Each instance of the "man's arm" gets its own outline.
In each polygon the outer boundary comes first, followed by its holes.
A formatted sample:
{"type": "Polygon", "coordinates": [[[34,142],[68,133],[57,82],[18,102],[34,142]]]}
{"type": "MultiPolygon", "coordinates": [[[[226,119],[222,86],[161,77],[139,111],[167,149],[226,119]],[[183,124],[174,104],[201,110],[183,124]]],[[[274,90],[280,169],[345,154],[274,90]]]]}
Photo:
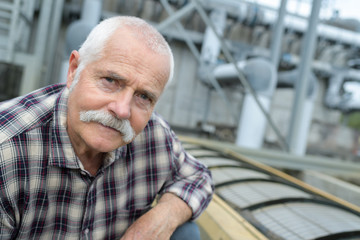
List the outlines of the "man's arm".
{"type": "Polygon", "coordinates": [[[169,239],[177,227],[181,225],[187,221],[191,218],[192,214],[191,208],[181,199],[175,195],[171,193],[166,193],[162,195],[162,196],[156,206],[142,216],[131,225],[127,230],[121,240],[137,239],[141,240],[146,239],[152,240],[157,239],[169,239]]]}
{"type": "MultiPolygon", "coordinates": [[[[161,150],[167,154],[157,155],[162,157],[171,164],[170,169],[171,173],[167,178],[158,194],[162,196],[156,206],[138,219],[127,229],[122,239],[169,239],[177,227],[190,220],[194,220],[200,215],[210,202],[214,191],[214,185],[212,180],[210,171],[202,164],[184,150],[180,142],[174,133],[163,119],[159,116],[155,114],[153,117],[153,125],[158,126],[157,134],[163,131],[163,135],[157,137],[163,140],[156,139],[160,142],[165,141],[167,146],[161,150]]],[[[164,159],[159,159],[161,163],[164,159]]]]}

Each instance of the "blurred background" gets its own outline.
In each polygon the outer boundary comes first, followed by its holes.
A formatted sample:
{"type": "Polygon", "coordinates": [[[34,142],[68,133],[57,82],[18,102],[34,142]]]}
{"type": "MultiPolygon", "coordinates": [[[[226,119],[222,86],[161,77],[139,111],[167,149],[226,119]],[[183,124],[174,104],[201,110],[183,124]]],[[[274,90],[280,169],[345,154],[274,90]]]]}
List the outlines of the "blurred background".
{"type": "Polygon", "coordinates": [[[91,29],[101,20],[114,15],[133,15],[145,19],[155,26],[166,38],[172,48],[175,59],[175,72],[174,79],[164,93],[155,110],[165,117],[176,132],[238,146],[254,158],[272,165],[297,171],[314,168],[314,163],[321,162],[321,168],[357,184],[357,178],[348,174],[343,168],[345,163],[353,169],[358,166],[360,154],[360,23],[357,17],[359,1],[353,0],[131,0],[0,0],[0,101],[22,95],[49,84],[65,82],[68,57],[72,49],[78,49],[91,29]],[[273,162],[275,154],[278,162],[273,162]]]}

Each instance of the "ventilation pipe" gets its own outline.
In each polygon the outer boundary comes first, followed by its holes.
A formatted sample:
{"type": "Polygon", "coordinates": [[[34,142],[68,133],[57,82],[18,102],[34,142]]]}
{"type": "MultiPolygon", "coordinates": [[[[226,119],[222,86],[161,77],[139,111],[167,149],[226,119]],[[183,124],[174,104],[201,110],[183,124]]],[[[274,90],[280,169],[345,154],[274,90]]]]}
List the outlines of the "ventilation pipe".
{"type": "MultiPolygon", "coordinates": [[[[266,117],[256,102],[253,95],[246,91],[244,98],[237,131],[236,145],[245,147],[258,149],[262,147],[264,137],[265,133],[267,120],[266,117]]],[[[267,60],[262,58],[253,58],[246,61],[237,63],[238,67],[242,70],[247,80],[254,90],[260,102],[266,111],[269,111],[271,104],[271,100],[277,81],[277,73],[273,64],[267,60]]],[[[214,69],[215,78],[221,83],[239,82],[236,69],[232,64],[223,64],[225,65],[220,65],[214,69]]]]}
{"type": "Polygon", "coordinates": [[[67,78],[68,64],[68,58],[73,50],[78,50],[81,45],[85,40],[88,35],[93,28],[97,25],[101,18],[102,6],[102,0],[85,0],[82,5],[81,16],[80,20],[74,22],[70,24],[67,30],[66,34],[65,57],[62,63],[61,70],[60,78],[60,82],[66,82],[67,78]]]}

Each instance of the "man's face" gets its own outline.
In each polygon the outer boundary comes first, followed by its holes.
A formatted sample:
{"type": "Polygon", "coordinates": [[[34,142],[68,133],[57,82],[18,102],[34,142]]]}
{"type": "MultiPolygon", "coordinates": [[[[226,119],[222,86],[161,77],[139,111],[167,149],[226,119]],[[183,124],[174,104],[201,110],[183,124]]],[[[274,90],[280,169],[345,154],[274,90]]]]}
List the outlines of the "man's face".
{"type": "MultiPolygon", "coordinates": [[[[128,143],[130,141],[123,138],[123,134],[113,127],[105,126],[97,121],[89,121],[80,120],[80,112],[85,113],[91,111],[101,111],[108,114],[108,117],[123,120],[128,120],[136,135],[140,133],[146,125],[151,115],[155,105],[163,90],[169,74],[169,57],[156,54],[145,47],[135,39],[119,31],[111,37],[103,52],[103,57],[95,61],[88,64],[80,74],[79,81],[69,95],[67,129],[72,143],[77,151],[88,150],[99,152],[109,152],[128,143]]],[[[67,86],[69,88],[73,82],[76,70],[78,66],[79,53],[75,51],[71,54],[67,86]]]]}

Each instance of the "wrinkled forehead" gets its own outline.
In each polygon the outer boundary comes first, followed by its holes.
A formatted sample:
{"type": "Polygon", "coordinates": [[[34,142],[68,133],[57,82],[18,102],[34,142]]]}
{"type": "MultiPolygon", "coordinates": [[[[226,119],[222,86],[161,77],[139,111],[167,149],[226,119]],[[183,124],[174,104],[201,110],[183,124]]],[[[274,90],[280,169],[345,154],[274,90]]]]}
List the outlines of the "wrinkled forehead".
{"type": "Polygon", "coordinates": [[[111,70],[120,73],[125,69],[120,69],[125,67],[127,72],[131,69],[133,76],[143,76],[143,79],[147,78],[151,82],[162,88],[165,87],[170,75],[171,67],[171,55],[163,52],[156,51],[140,39],[125,31],[118,31],[112,35],[104,48],[102,56],[98,61],[106,64],[105,68],[108,67],[113,66],[111,70]]]}
{"type": "Polygon", "coordinates": [[[171,69],[171,65],[172,59],[171,51],[168,46],[165,40],[158,32],[148,31],[150,33],[139,33],[140,29],[130,29],[130,27],[126,27],[116,30],[114,33],[109,39],[105,46],[104,51],[106,58],[106,54],[120,54],[126,57],[132,57],[135,55],[139,56],[141,61],[142,60],[146,61],[145,56],[151,58],[150,64],[157,63],[157,67],[161,68],[161,73],[167,75],[166,82],[169,77],[171,69]]]}

